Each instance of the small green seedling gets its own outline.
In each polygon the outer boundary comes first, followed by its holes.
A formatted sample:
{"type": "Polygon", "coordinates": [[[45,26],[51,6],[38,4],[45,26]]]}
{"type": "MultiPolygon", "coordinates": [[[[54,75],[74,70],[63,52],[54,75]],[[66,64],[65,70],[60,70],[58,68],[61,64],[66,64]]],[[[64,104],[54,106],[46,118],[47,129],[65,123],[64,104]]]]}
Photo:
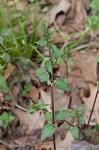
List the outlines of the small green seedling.
{"type": "Polygon", "coordinates": [[[5,112],[3,112],[0,116],[0,127],[4,128],[5,130],[8,126],[15,118],[12,114],[5,112]]]}

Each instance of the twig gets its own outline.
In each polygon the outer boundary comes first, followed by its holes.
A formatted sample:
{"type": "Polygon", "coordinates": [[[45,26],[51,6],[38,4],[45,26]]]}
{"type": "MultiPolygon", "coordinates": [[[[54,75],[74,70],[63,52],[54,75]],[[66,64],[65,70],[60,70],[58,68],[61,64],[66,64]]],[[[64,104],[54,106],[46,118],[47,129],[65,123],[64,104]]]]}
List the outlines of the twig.
{"type": "Polygon", "coordinates": [[[12,101],[13,101],[15,106],[20,109],[26,112],[27,112],[27,109],[17,104],[15,99],[12,94],[10,90],[9,89],[9,94],[11,97],[12,101]]]}
{"type": "Polygon", "coordinates": [[[89,118],[86,128],[87,126],[87,129],[89,125],[91,120],[92,116],[95,106],[98,94],[99,93],[98,90],[97,90],[94,101],[93,105],[89,118]]]}
{"type": "MultiPolygon", "coordinates": [[[[16,103],[15,104],[16,108],[17,108],[23,111],[27,112],[27,109],[21,106],[16,103]]],[[[1,107],[0,105],[0,110],[11,110],[12,108],[7,106],[3,106],[1,107]]]]}
{"type": "Polygon", "coordinates": [[[15,102],[15,106],[19,109],[23,111],[27,112],[27,109],[21,106],[16,103],[15,102]]]}
{"type": "Polygon", "coordinates": [[[7,106],[0,106],[0,110],[11,110],[11,108],[7,106]]]}
{"type": "Polygon", "coordinates": [[[65,122],[70,125],[70,126],[75,127],[74,125],[66,120],[63,121],[65,122]]]}
{"type": "Polygon", "coordinates": [[[0,143],[4,145],[10,149],[14,150],[13,149],[13,148],[24,147],[21,145],[15,145],[9,144],[2,140],[0,140],[0,143]]]}

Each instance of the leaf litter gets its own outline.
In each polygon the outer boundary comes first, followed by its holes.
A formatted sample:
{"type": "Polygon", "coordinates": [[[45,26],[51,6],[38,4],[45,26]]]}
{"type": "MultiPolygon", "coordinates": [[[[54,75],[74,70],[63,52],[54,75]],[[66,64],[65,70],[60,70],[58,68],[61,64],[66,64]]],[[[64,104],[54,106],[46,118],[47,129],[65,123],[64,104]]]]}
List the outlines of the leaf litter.
{"type": "MultiPolygon", "coordinates": [[[[15,68],[12,64],[9,64],[6,71],[4,76],[11,91],[12,95],[12,101],[8,102],[4,102],[4,93],[0,91],[0,111],[3,111],[3,107],[10,108],[10,111],[16,116],[15,123],[15,127],[20,122],[18,126],[20,133],[15,129],[14,130],[17,136],[14,135],[14,139],[9,141],[13,143],[13,144],[17,143],[19,145],[23,145],[27,144],[27,145],[31,145],[31,150],[34,147],[40,150],[45,147],[46,149],[51,148],[52,150],[52,141],[45,141],[44,143],[40,143],[40,140],[34,138],[39,134],[40,136],[41,129],[45,121],[43,116],[41,112],[36,113],[35,115],[29,114],[26,111],[28,108],[29,97],[36,104],[40,95],[45,103],[50,104],[50,89],[44,85],[40,85],[35,73],[35,67],[33,68],[29,64],[30,69],[27,74],[21,67],[23,78],[20,80],[16,77],[14,75],[15,72],[17,72],[15,68]],[[31,87],[29,92],[22,98],[20,94],[20,90],[22,92],[23,88],[22,85],[25,81],[25,75],[29,74],[33,83],[31,87]],[[29,135],[37,131],[38,132],[34,135],[29,138],[29,135]],[[31,144],[31,138],[35,142],[31,144]],[[14,77],[14,82],[10,82],[14,77]],[[13,101],[16,105],[13,105],[13,101]],[[21,108],[26,108],[24,109],[21,108]]],[[[95,62],[96,57],[99,53],[96,44],[92,47],[91,42],[89,45],[85,46],[85,50],[81,50],[79,53],[78,50],[75,50],[74,55],[71,59],[74,61],[74,65],[73,65],[69,74],[69,85],[73,90],[70,95],[68,93],[58,90],[54,89],[55,97],[55,110],[62,110],[67,108],[69,104],[70,99],[72,99],[71,108],[82,107],[84,101],[88,108],[88,110],[85,115],[89,116],[90,111],[92,107],[93,102],[96,92],[96,81],[97,83],[96,74],[96,60],[95,62]]],[[[63,1],[56,0],[48,16],[47,17],[51,24],[53,22],[55,23],[58,29],[61,29],[61,32],[57,33],[53,40],[57,40],[65,37],[71,33],[84,31],[85,27],[85,23],[87,14],[87,10],[89,9],[89,3],[84,0],[83,1],[77,0],[70,2],[70,0],[61,0],[63,1]]],[[[59,142],[61,136],[63,135],[64,129],[60,129],[63,131],[57,131],[61,133],[56,136],[57,149],[66,150],[66,148],[73,140],[73,136],[69,133],[59,142]]],[[[24,10],[29,1],[22,1],[16,1],[17,7],[20,12],[24,10]]],[[[64,76],[65,74],[64,70],[66,70],[66,66],[64,64],[59,66],[56,73],[57,75],[61,74],[64,76]]],[[[95,107],[94,114],[92,119],[96,118],[97,122],[99,122],[99,118],[97,113],[98,107],[98,100],[95,107]]],[[[13,7],[14,4],[13,1],[8,1],[9,7],[13,7]]],[[[59,44],[63,42],[71,42],[67,39],[63,39],[59,44]]],[[[28,23],[31,27],[31,21],[33,21],[34,16],[32,15],[30,20],[30,24],[28,23]]],[[[27,27],[27,35],[31,32],[27,27]]],[[[48,110],[51,111],[51,106],[48,106],[48,110]]],[[[80,49],[79,44],[76,48],[80,49]]],[[[49,1],[52,3],[53,5],[53,1],[49,1]]],[[[4,147],[3,149],[5,149],[5,145],[4,147]]],[[[93,126],[92,122],[91,123],[93,126]]],[[[26,145],[25,147],[26,150],[26,145]]],[[[41,17],[41,13],[40,16],[41,17]]]]}

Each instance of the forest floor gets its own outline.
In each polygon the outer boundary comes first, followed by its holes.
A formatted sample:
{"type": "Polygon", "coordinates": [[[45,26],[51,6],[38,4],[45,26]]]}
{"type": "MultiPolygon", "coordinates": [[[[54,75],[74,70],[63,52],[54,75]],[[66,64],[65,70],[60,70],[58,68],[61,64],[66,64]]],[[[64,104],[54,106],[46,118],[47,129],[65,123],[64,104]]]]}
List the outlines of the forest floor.
{"type": "MultiPolygon", "coordinates": [[[[39,40],[41,36],[40,29],[41,23],[45,20],[50,24],[52,24],[51,29],[55,29],[57,31],[52,38],[51,41],[60,48],[65,47],[67,48],[67,59],[66,57],[67,65],[62,63],[54,68],[54,77],[59,76],[66,76],[69,82],[69,86],[73,89],[70,93],[59,90],[54,87],[55,106],[55,110],[63,110],[68,108],[72,110],[76,108],[81,108],[85,104],[87,107],[86,117],[90,116],[90,111],[92,108],[97,89],[97,75],[99,74],[96,61],[97,56],[99,56],[99,31],[91,28],[90,24],[87,24],[87,19],[92,15],[92,11],[90,7],[91,0],[73,0],[72,2],[69,0],[54,0],[56,1],[49,0],[49,2],[44,0],[33,3],[33,0],[10,0],[6,1],[0,0],[0,150],[10,150],[8,149],[17,150],[53,150],[53,143],[51,138],[45,141],[46,142],[41,142],[40,138],[42,126],[46,121],[42,113],[36,111],[35,115],[27,113],[30,98],[34,103],[38,103],[38,99],[42,99],[47,104],[51,105],[51,101],[50,90],[49,86],[44,83],[41,83],[36,75],[36,69],[42,67],[49,56],[43,49],[42,47],[36,45],[35,42],[39,40]],[[9,89],[7,92],[7,88],[9,89]]],[[[72,136],[69,131],[65,136],[64,128],[66,124],[62,123],[61,127],[57,129],[56,140],[57,150],[68,150],[68,145],[74,140],[72,136]]],[[[97,120],[97,123],[99,123],[99,106],[98,108],[99,100],[99,94],[97,100],[95,107],[92,118],[97,120]]]]}

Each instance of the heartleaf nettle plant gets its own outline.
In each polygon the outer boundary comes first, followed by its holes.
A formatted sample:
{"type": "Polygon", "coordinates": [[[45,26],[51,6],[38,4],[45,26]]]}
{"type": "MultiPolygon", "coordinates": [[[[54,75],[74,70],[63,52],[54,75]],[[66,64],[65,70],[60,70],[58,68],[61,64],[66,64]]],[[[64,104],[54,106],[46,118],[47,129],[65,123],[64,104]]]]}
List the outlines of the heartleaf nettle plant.
{"type": "Polygon", "coordinates": [[[9,127],[8,126],[15,118],[12,114],[5,112],[3,112],[0,116],[0,127],[5,128],[9,127]]]}
{"type": "Polygon", "coordinates": [[[54,86],[60,90],[69,91],[68,82],[68,80],[67,79],[62,77],[55,79],[54,80],[53,68],[54,70],[54,65],[59,64],[64,61],[60,49],[55,45],[51,43],[51,38],[55,31],[50,31],[48,26],[47,26],[44,24],[42,24],[41,30],[42,34],[42,38],[37,42],[35,43],[38,45],[44,48],[45,51],[48,51],[49,55],[49,59],[45,61],[44,66],[45,67],[37,69],[36,73],[39,78],[41,82],[45,82],[50,86],[51,90],[51,98],[52,112],[50,112],[46,109],[46,105],[44,104],[43,103],[41,99],[40,101],[39,99],[38,104],[33,104],[35,103],[30,104],[30,107],[29,112],[33,112],[33,113],[38,110],[42,110],[44,114],[45,118],[48,122],[48,123],[43,126],[41,137],[42,141],[49,137],[53,135],[54,150],[56,150],[55,138],[55,134],[57,122],[58,120],[64,120],[66,118],[67,112],[59,111],[55,112],[54,109],[54,92],[53,88],[54,86]],[[58,118],[59,116],[59,119],[58,118]],[[63,119],[62,118],[63,116],[63,119]]]}
{"type": "MultiPolygon", "coordinates": [[[[68,82],[68,80],[65,75],[65,77],[59,77],[55,78],[54,76],[53,69],[54,71],[54,66],[64,62],[65,61],[66,61],[64,57],[65,51],[61,51],[56,45],[52,44],[51,39],[52,35],[56,32],[54,31],[50,31],[48,26],[44,24],[43,23],[41,28],[42,36],[42,37],[36,44],[44,48],[44,51],[48,51],[49,55],[48,60],[46,60],[43,67],[38,69],[37,68],[36,74],[39,78],[41,82],[45,82],[46,84],[50,86],[51,90],[51,102],[52,110],[50,113],[47,108],[48,104],[46,104],[41,100],[43,99],[39,99],[37,104],[36,104],[30,100],[30,105],[28,111],[29,113],[33,113],[33,114],[37,111],[42,111],[46,120],[47,120],[47,123],[43,126],[41,134],[41,139],[42,141],[52,136],[53,136],[53,140],[54,150],[56,150],[55,135],[56,130],[59,121],[62,121],[66,123],[66,131],[70,131],[76,140],[77,139],[85,139],[90,138],[90,137],[93,133],[89,132],[92,130],[90,129],[89,131],[89,123],[90,123],[93,112],[93,109],[91,112],[90,117],[86,126],[86,122],[85,115],[87,108],[85,105],[80,109],[79,108],[72,110],[72,111],[68,109],[64,110],[59,110],[55,111],[54,108],[54,87],[55,87],[66,92],[69,92],[70,90],[68,82]]],[[[99,132],[99,126],[97,123],[96,125],[96,130],[98,130],[99,132]]],[[[93,107],[92,110],[94,107],[93,105],[93,107]]]]}

